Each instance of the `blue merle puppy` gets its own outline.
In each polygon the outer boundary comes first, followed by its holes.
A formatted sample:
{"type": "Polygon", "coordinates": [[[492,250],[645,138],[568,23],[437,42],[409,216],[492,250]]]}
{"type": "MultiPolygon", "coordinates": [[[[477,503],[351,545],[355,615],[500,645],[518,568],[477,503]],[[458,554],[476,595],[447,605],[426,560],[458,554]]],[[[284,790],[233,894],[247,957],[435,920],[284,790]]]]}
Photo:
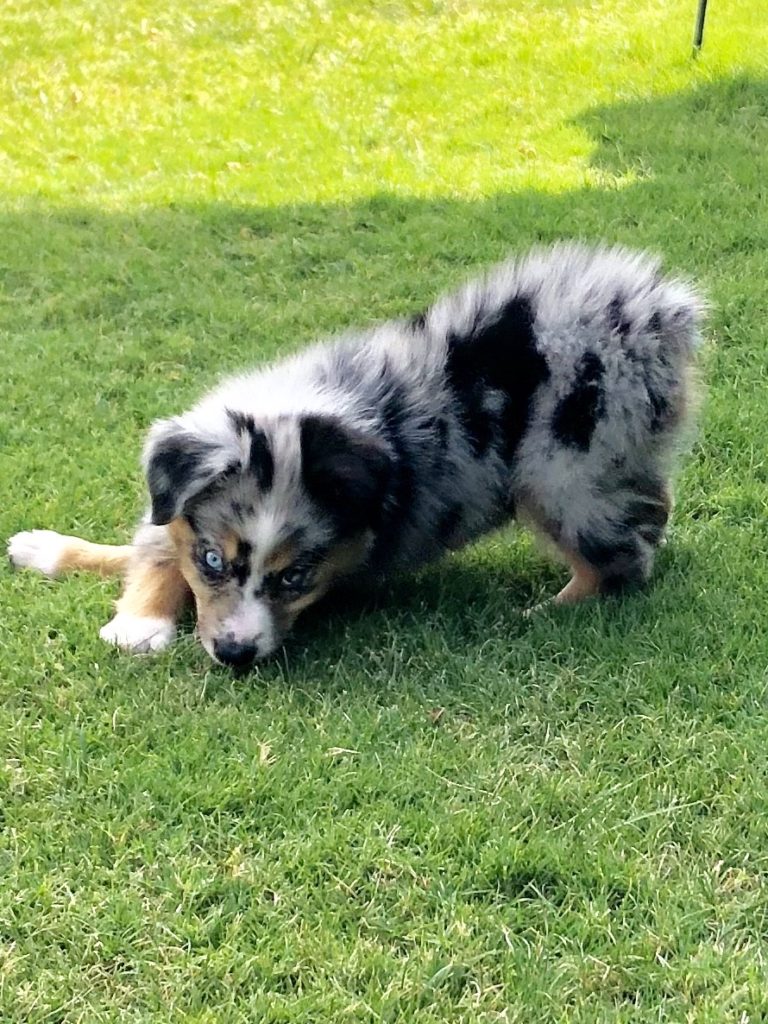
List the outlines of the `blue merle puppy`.
{"type": "Polygon", "coordinates": [[[689,284],[661,276],[656,259],[621,249],[562,244],[502,265],[437,302],[423,314],[345,336],[224,383],[186,414],[153,424],[143,456],[152,507],[130,546],[104,546],[42,530],[17,534],[8,545],[12,562],[54,575],[73,568],[127,574],[126,586],[113,619],[100,631],[103,639],[135,652],[159,650],[172,641],[184,602],[194,596],[201,642],[214,659],[241,670],[277,650],[299,613],[345,577],[367,578],[424,564],[518,517],[548,538],[573,572],[554,601],[568,604],[599,593],[613,594],[646,582],[671,510],[670,472],[693,401],[692,369],[703,303],[689,284]]]}

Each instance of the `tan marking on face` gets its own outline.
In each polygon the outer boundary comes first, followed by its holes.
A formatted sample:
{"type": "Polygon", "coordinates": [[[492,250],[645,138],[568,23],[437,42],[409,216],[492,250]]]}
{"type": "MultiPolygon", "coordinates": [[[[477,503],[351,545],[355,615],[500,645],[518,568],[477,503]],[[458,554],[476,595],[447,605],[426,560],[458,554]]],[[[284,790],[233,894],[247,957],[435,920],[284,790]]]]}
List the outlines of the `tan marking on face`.
{"type": "Polygon", "coordinates": [[[231,563],[237,556],[240,539],[236,533],[230,531],[224,535],[220,542],[220,548],[225,558],[231,563]]]}
{"type": "Polygon", "coordinates": [[[300,612],[313,604],[326,594],[333,584],[351,573],[364,562],[369,550],[369,537],[365,533],[355,538],[340,543],[330,550],[325,560],[317,566],[315,585],[312,590],[284,607],[284,611],[289,617],[289,627],[293,623],[300,612]]]}
{"type": "Polygon", "coordinates": [[[198,626],[201,633],[215,632],[217,625],[229,612],[233,603],[232,587],[212,588],[202,577],[197,568],[193,553],[197,538],[189,523],[183,519],[179,518],[169,523],[168,532],[176,549],[179,569],[194,596],[197,612],[198,626]]]}
{"type": "Polygon", "coordinates": [[[289,539],[276,547],[265,561],[264,566],[265,573],[278,573],[282,572],[286,569],[295,561],[299,554],[299,549],[297,545],[294,541],[289,539]]]}
{"type": "Polygon", "coordinates": [[[207,589],[201,579],[195,564],[193,553],[196,537],[189,523],[185,520],[179,518],[172,521],[168,526],[168,533],[175,547],[180,571],[184,576],[196,597],[202,589],[207,589]]]}
{"type": "MultiPolygon", "coordinates": [[[[196,602],[199,632],[203,640],[215,638],[222,624],[235,610],[241,598],[241,591],[233,581],[224,581],[221,586],[212,587],[198,571],[194,555],[197,538],[189,523],[183,519],[176,519],[167,528],[176,550],[179,571],[193,593],[196,602]]],[[[370,538],[366,533],[331,548],[323,562],[317,565],[314,588],[291,603],[277,598],[264,598],[274,622],[275,633],[281,641],[292,626],[300,612],[320,599],[337,580],[351,573],[363,563],[369,551],[370,538]]],[[[295,541],[290,540],[278,546],[266,560],[264,567],[265,573],[280,573],[288,567],[302,554],[295,541]]],[[[237,538],[226,537],[221,543],[222,551],[228,559],[237,551],[237,538]]]]}
{"type": "Polygon", "coordinates": [[[196,539],[194,532],[188,522],[180,517],[170,522],[167,528],[168,534],[176,550],[180,564],[183,563],[192,562],[192,549],[196,539]]]}

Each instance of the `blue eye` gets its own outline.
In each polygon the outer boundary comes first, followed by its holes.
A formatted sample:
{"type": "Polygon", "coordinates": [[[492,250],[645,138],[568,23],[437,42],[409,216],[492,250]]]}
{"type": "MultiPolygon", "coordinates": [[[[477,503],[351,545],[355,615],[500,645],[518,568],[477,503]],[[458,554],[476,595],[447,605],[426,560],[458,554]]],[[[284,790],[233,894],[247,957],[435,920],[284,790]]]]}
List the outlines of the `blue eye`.
{"type": "Polygon", "coordinates": [[[204,557],[205,563],[209,568],[215,572],[220,572],[223,568],[223,558],[216,550],[210,549],[205,552],[204,557]]]}

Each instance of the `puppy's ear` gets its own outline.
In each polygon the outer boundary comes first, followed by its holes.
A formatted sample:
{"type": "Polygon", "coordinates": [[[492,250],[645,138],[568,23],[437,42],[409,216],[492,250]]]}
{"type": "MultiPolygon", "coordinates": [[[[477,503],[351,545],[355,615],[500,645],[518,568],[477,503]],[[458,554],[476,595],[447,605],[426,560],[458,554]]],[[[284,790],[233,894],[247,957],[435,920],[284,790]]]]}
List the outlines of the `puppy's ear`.
{"type": "Polygon", "coordinates": [[[187,503],[217,477],[231,468],[234,453],[226,439],[202,434],[179,418],[157,421],[151,428],[144,450],[143,463],[151,499],[151,522],[156,525],[165,525],[182,513],[187,503]]]}
{"type": "Polygon", "coordinates": [[[302,418],[300,430],[303,480],[307,492],[333,519],[342,533],[352,533],[376,526],[381,514],[392,470],[391,458],[385,446],[379,439],[348,428],[330,417],[309,415],[302,418]]]}

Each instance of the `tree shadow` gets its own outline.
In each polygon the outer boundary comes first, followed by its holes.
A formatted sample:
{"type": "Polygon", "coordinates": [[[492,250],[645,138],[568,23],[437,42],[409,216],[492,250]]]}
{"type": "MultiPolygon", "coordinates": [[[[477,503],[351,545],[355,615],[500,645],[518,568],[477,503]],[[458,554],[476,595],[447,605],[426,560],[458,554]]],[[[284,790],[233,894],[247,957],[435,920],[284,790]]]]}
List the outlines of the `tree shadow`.
{"type": "MultiPolygon", "coordinates": [[[[533,244],[568,237],[609,240],[664,252],[668,266],[703,280],[714,301],[713,328],[729,342],[712,356],[712,379],[725,396],[714,414],[730,425],[729,393],[737,365],[742,388],[758,381],[758,367],[748,339],[756,281],[764,296],[765,205],[768,176],[768,82],[740,74],[682,93],[590,109],[577,122],[595,141],[586,187],[555,195],[528,190],[471,201],[453,198],[411,198],[384,193],[343,205],[297,205],[271,208],[210,203],[112,213],[91,209],[26,207],[0,216],[2,238],[0,327],[10,356],[0,395],[0,468],[13,501],[0,512],[0,530],[6,534],[25,526],[24,505],[43,499],[51,527],[81,532],[93,524],[110,531],[123,530],[142,501],[136,458],[141,435],[152,417],[180,409],[221,373],[293,349],[316,335],[421,309],[440,289],[455,284],[476,268],[533,244]]],[[[479,591],[500,586],[516,609],[556,586],[562,576],[517,540],[499,570],[456,559],[411,581],[399,581],[380,592],[367,616],[375,621],[399,608],[405,620],[431,608],[436,621],[469,645],[482,645],[475,606],[479,591]]],[[[326,628],[310,616],[302,635],[318,665],[332,657],[339,616],[351,618],[341,601],[326,628]]],[[[677,547],[661,559],[667,567],[686,561],[685,548],[677,547]]],[[[737,453],[725,471],[739,474],[737,453]]],[[[689,571],[703,575],[708,567],[692,563],[689,571]]],[[[497,601],[487,613],[504,614],[497,601]]]]}

